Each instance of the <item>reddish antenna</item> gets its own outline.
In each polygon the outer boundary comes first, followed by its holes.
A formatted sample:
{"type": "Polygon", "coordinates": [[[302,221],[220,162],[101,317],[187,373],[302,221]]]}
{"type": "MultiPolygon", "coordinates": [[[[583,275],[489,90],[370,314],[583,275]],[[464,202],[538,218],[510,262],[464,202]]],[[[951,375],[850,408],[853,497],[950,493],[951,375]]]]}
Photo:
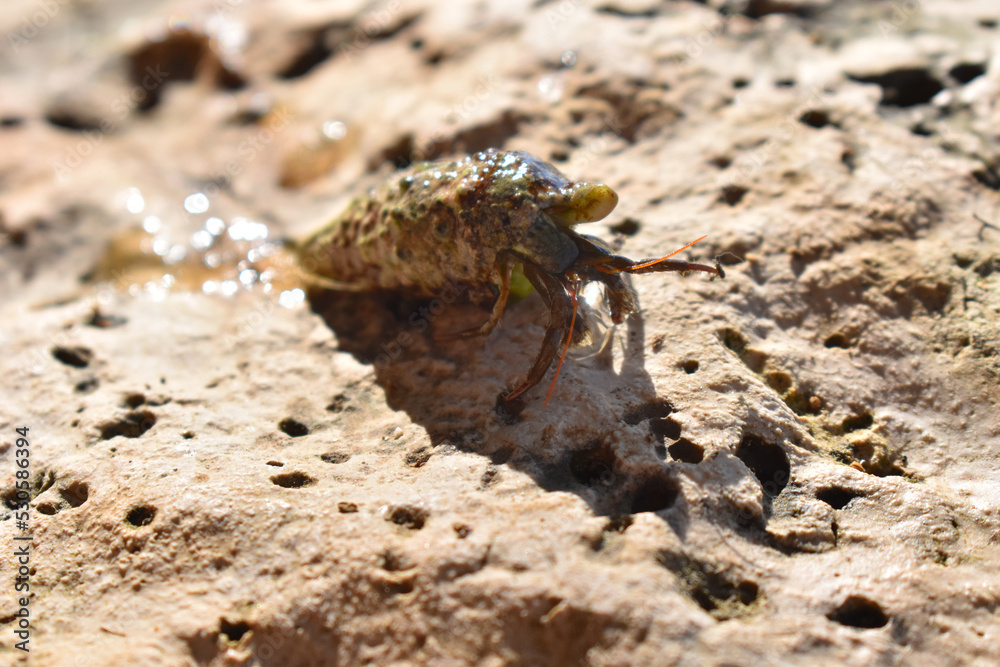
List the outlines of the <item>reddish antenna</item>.
{"type": "Polygon", "coordinates": [[[543,408],[547,406],[555,387],[562,365],[571,343],[576,319],[578,304],[577,292],[578,284],[576,284],[568,290],[569,292],[573,306],[571,321],[565,344],[557,366],[553,380],[551,384],[544,403],[543,408]]]}

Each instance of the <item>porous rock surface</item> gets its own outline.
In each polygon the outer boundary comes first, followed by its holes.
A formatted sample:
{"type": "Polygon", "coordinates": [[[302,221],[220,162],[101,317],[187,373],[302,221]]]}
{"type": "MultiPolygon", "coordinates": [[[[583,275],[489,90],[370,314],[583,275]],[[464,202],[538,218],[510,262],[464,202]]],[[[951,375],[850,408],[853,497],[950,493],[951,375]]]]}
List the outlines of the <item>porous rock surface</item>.
{"type": "Polygon", "coordinates": [[[3,549],[13,544],[15,427],[31,428],[31,654],[13,648],[14,567],[2,559],[0,662],[54,665],[586,664],[997,664],[1000,660],[1000,157],[1000,17],[993,2],[659,2],[632,0],[540,2],[64,2],[45,14],[28,1],[4,3],[0,22],[8,43],[0,55],[0,273],[2,330],[0,432],[3,549]],[[404,164],[492,147],[531,151],[576,179],[610,184],[621,196],[618,211],[586,231],[620,243],[629,257],[661,256],[707,233],[684,257],[727,263],[726,280],[668,274],[636,277],[644,312],[617,329],[610,346],[567,360],[548,407],[541,406],[550,376],[529,395],[520,421],[496,418],[495,397],[531,365],[547,314],[537,295],[511,305],[499,329],[485,341],[434,338],[476,324],[485,314],[449,296],[428,304],[396,296],[318,294],[296,307],[255,285],[227,296],[179,283],[164,290],[156,255],[108,260],[107,245],[143,224],[201,261],[189,238],[212,217],[261,221],[273,236],[297,238],[334,216],[349,200],[404,164]],[[202,191],[209,209],[181,204],[202,191]]]}

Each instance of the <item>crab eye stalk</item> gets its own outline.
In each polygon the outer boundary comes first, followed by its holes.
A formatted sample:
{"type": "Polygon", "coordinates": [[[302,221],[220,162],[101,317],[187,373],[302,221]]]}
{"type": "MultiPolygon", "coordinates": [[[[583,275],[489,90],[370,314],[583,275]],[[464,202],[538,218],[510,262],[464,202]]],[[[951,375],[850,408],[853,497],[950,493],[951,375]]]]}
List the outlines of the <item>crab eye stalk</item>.
{"type": "Polygon", "coordinates": [[[546,213],[559,224],[567,226],[585,222],[591,222],[600,220],[607,216],[616,206],[618,202],[618,196],[612,188],[603,184],[593,184],[582,183],[575,184],[568,203],[546,209],[546,213]]]}

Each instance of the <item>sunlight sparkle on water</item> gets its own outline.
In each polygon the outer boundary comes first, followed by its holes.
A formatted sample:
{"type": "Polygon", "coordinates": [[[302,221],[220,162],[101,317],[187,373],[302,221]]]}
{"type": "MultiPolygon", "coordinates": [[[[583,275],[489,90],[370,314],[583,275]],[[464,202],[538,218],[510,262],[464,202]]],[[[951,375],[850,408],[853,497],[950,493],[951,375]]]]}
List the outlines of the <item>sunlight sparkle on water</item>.
{"type": "Polygon", "coordinates": [[[221,219],[217,217],[210,217],[205,222],[205,229],[214,236],[220,235],[226,228],[225,222],[221,219]]]}
{"type": "Polygon", "coordinates": [[[162,222],[160,218],[153,215],[148,215],[143,221],[143,230],[150,234],[156,234],[162,229],[162,222]]]}
{"type": "Polygon", "coordinates": [[[268,229],[266,225],[241,217],[235,217],[228,228],[228,234],[233,241],[252,241],[265,239],[268,235],[268,229]]]}
{"type": "Polygon", "coordinates": [[[345,124],[340,121],[328,121],[323,124],[322,129],[324,135],[329,139],[336,141],[344,138],[347,130],[345,124]]]}
{"type": "Polygon", "coordinates": [[[187,256],[187,248],[181,244],[176,244],[170,247],[170,248],[164,257],[164,262],[169,265],[176,264],[182,261],[187,256]]]}
{"type": "Polygon", "coordinates": [[[559,101],[563,95],[563,84],[554,77],[546,75],[540,78],[537,84],[537,88],[542,98],[550,103],[559,101]]]}
{"type": "Polygon", "coordinates": [[[258,275],[257,271],[251,268],[248,268],[241,271],[238,277],[241,284],[245,286],[252,285],[257,279],[258,275]]]}
{"type": "Polygon", "coordinates": [[[131,213],[136,214],[142,212],[145,207],[145,202],[138,188],[133,187],[127,190],[127,196],[125,204],[126,209],[131,213]]]}
{"type": "Polygon", "coordinates": [[[192,194],[185,198],[184,203],[185,210],[193,214],[198,214],[203,213],[208,210],[210,202],[207,196],[202,192],[192,194]]]}
{"type": "Polygon", "coordinates": [[[191,235],[191,246],[198,250],[202,250],[210,246],[214,239],[213,235],[207,230],[200,230],[191,235]]]}
{"type": "Polygon", "coordinates": [[[297,288],[290,290],[285,290],[278,297],[279,305],[285,308],[292,308],[297,306],[305,301],[305,294],[303,290],[299,288],[297,288]]]}

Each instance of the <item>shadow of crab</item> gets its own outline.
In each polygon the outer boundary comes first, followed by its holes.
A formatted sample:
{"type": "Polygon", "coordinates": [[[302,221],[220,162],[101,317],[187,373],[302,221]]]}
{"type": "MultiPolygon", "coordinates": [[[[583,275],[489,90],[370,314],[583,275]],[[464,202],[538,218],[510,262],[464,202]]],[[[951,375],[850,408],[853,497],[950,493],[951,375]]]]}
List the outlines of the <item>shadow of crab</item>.
{"type": "Polygon", "coordinates": [[[516,416],[497,409],[497,397],[521,379],[538,349],[548,312],[535,294],[510,307],[498,329],[486,338],[441,340],[441,336],[474,327],[489,313],[464,301],[459,294],[444,294],[438,299],[411,299],[397,293],[375,294],[316,292],[309,297],[313,309],[336,334],[340,349],[371,365],[392,409],[405,411],[413,421],[425,428],[434,447],[452,446],[527,473],[546,491],[571,491],[585,500],[597,516],[673,510],[671,515],[683,512],[683,497],[673,467],[663,461],[662,444],[647,421],[626,420],[626,415],[658,401],[652,381],[644,369],[644,329],[639,317],[630,318],[616,336],[624,350],[621,367],[616,373],[610,348],[588,359],[566,359],[547,408],[543,405],[555,369],[550,369],[544,381],[524,395],[523,410],[516,416]]]}

